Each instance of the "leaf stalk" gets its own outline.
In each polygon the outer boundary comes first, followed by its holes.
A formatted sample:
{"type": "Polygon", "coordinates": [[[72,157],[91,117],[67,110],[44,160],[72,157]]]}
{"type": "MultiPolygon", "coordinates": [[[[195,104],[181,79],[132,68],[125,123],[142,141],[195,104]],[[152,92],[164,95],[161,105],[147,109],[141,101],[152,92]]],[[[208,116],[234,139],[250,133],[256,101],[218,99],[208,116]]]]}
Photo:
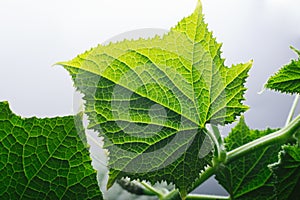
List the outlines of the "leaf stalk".
{"type": "Polygon", "coordinates": [[[247,154],[256,150],[261,147],[266,146],[273,144],[283,144],[287,142],[294,136],[298,129],[300,129],[300,116],[299,114],[296,118],[285,127],[273,133],[257,139],[244,145],[237,148],[227,153],[227,158],[225,162],[225,163],[229,163],[247,154]]]}
{"type": "Polygon", "coordinates": [[[213,140],[214,138],[214,142],[217,147],[217,153],[218,159],[217,157],[217,162],[223,162],[226,158],[226,150],[224,144],[223,139],[220,133],[218,126],[216,125],[211,124],[211,127],[214,134],[212,135],[214,135],[213,140]]]}
{"type": "Polygon", "coordinates": [[[141,182],[140,182],[145,188],[147,190],[144,190],[148,192],[146,193],[151,196],[154,194],[159,197],[160,200],[164,195],[165,194],[163,194],[159,191],[150,185],[143,181],[141,182]]]}
{"type": "Polygon", "coordinates": [[[213,195],[201,195],[191,194],[187,196],[186,199],[187,200],[202,200],[200,199],[205,200],[229,200],[230,198],[229,196],[225,196],[213,195]]]}
{"type": "Polygon", "coordinates": [[[289,126],[287,125],[291,122],[295,112],[297,105],[298,104],[300,95],[298,93],[295,97],[295,100],[294,98],[293,104],[290,110],[285,126],[289,126]]]}

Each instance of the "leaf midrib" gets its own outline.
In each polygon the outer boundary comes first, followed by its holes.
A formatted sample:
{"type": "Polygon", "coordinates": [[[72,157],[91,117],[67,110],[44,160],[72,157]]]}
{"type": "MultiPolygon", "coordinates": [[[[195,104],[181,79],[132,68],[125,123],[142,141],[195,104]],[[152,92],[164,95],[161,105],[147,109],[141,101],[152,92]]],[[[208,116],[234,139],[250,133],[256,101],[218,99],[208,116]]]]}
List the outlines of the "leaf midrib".
{"type": "MultiPolygon", "coordinates": [[[[124,85],[124,84],[117,84],[119,85],[123,87],[128,90],[132,91],[133,93],[137,94],[142,97],[150,100],[156,103],[161,105],[161,103],[150,97],[144,95],[136,91],[133,91],[129,88],[125,86],[124,85]]],[[[83,70],[94,74],[99,76],[100,75],[96,72],[92,70],[86,69],[80,68],[82,67],[67,65],[69,64],[62,64],[66,67],[70,67],[71,68],[83,70]]],[[[165,105],[164,105],[165,107],[174,112],[178,114],[179,115],[183,115],[183,114],[178,112],[177,110],[170,108],[165,105]]],[[[194,121],[194,120],[187,116],[183,116],[191,122],[195,124],[196,125],[198,125],[198,123],[194,121]]],[[[105,75],[103,75],[101,76],[112,82],[116,84],[118,83],[113,82],[115,81],[113,80],[107,76],[105,75]]],[[[91,60],[88,60],[95,63],[96,64],[98,64],[91,60]]]]}
{"type": "MultiPolygon", "coordinates": [[[[236,194],[237,192],[237,190],[239,190],[241,185],[243,182],[245,178],[246,177],[248,176],[260,161],[264,155],[265,153],[269,148],[265,148],[258,158],[257,158],[255,162],[249,170],[245,173],[244,174],[243,178],[239,179],[241,180],[237,186],[236,187],[233,194],[236,194]]],[[[238,197],[244,194],[245,193],[249,192],[250,191],[246,191],[242,193],[235,197],[238,197]]],[[[261,183],[262,185],[265,183],[261,183]]],[[[252,188],[251,192],[253,190],[252,188]]],[[[256,189],[255,187],[254,189],[256,189]]]]}

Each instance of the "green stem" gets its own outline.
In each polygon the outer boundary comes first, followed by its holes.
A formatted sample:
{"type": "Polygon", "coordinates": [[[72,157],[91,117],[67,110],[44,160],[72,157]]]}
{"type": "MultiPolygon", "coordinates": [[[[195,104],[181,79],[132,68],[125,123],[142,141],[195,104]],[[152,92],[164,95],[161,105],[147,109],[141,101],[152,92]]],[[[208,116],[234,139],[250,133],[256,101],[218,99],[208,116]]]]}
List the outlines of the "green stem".
{"type": "Polygon", "coordinates": [[[143,181],[144,182],[139,182],[146,188],[146,192],[148,190],[149,195],[153,195],[154,194],[160,198],[160,199],[164,196],[161,192],[150,185],[143,181]]]}
{"type": "Polygon", "coordinates": [[[295,97],[294,101],[289,113],[285,126],[286,126],[291,122],[295,112],[297,105],[299,101],[299,96],[298,93],[295,97]]]}
{"type": "Polygon", "coordinates": [[[140,195],[156,196],[158,194],[155,192],[151,191],[142,185],[142,183],[138,181],[133,180],[133,181],[128,180],[130,179],[119,179],[121,180],[117,180],[117,183],[124,189],[133,194],[140,195]]]}
{"type": "Polygon", "coordinates": [[[214,141],[216,144],[218,152],[218,157],[220,157],[221,147],[221,146],[223,143],[220,132],[217,126],[212,124],[211,125],[211,126],[214,136],[215,141],[214,141]]]}
{"type": "Polygon", "coordinates": [[[215,141],[217,148],[218,162],[223,162],[226,158],[226,152],[225,147],[223,142],[223,138],[222,138],[219,130],[217,126],[212,124],[211,123],[211,127],[213,132],[215,136],[215,141]]]}
{"type": "Polygon", "coordinates": [[[215,125],[211,124],[211,127],[213,132],[216,137],[217,141],[219,144],[223,144],[222,138],[219,130],[217,126],[218,125],[215,125]]]}
{"type": "Polygon", "coordinates": [[[300,57],[300,51],[292,46],[290,46],[291,49],[295,51],[295,53],[299,55],[300,57]]]}
{"type": "MultiPolygon", "coordinates": [[[[215,134],[216,133],[212,133],[208,130],[206,130],[207,135],[209,136],[213,143],[216,147],[217,149],[216,148],[217,154],[218,155],[219,155],[221,150],[220,147],[218,139],[215,134]]],[[[210,126],[213,127],[213,125],[210,126]]]]}
{"type": "Polygon", "coordinates": [[[210,166],[205,169],[204,172],[201,173],[199,179],[196,180],[191,187],[190,192],[197,188],[200,185],[208,179],[215,174],[216,170],[218,167],[220,163],[224,162],[224,161],[226,158],[226,153],[225,149],[221,135],[217,126],[213,125],[211,125],[212,129],[214,134],[213,134],[208,131],[208,134],[213,141],[217,148],[218,153],[218,157],[217,160],[214,160],[214,166],[212,167],[210,166]]]}
{"type": "Polygon", "coordinates": [[[227,196],[210,195],[201,195],[191,194],[187,196],[186,199],[187,200],[195,200],[199,199],[206,200],[228,200],[231,198],[227,196]]]}
{"type": "Polygon", "coordinates": [[[273,144],[283,144],[285,143],[292,138],[295,133],[296,133],[297,129],[300,129],[300,115],[299,115],[287,126],[273,133],[257,139],[244,145],[233,150],[228,152],[227,154],[227,158],[225,163],[228,163],[238,158],[256,150],[256,149],[261,147],[263,146],[267,146],[273,144]]]}
{"type": "Polygon", "coordinates": [[[182,199],[181,197],[178,189],[175,189],[173,190],[162,197],[161,196],[160,200],[177,200],[182,199]]]}

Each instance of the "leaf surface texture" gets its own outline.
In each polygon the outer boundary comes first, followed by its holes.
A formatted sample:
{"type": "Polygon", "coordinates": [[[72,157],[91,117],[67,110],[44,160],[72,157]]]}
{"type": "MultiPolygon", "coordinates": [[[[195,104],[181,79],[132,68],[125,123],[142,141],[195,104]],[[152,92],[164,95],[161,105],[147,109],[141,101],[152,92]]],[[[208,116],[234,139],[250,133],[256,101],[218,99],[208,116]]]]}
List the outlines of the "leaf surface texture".
{"type": "Polygon", "coordinates": [[[12,113],[7,102],[0,102],[0,195],[1,199],[103,199],[97,182],[95,170],[92,168],[91,161],[80,116],[74,116],[39,119],[34,117],[24,119],[12,113]]]}
{"type": "MultiPolygon", "coordinates": [[[[228,192],[231,196],[232,199],[239,199],[243,200],[248,199],[263,199],[270,200],[275,198],[272,173],[268,167],[268,165],[278,161],[278,152],[280,151],[281,145],[275,144],[274,145],[266,146],[260,148],[225,165],[221,167],[219,171],[217,171],[216,178],[219,182],[228,192]]],[[[246,124],[243,117],[242,117],[236,126],[225,139],[225,143],[227,151],[230,151],[247,143],[271,133],[277,131],[272,129],[262,130],[250,130],[246,124]]]]}
{"type": "MultiPolygon", "coordinates": [[[[271,89],[285,93],[295,94],[294,93],[300,94],[300,58],[299,58],[295,60],[293,60],[288,64],[284,66],[274,75],[269,79],[265,87],[271,89]]],[[[300,51],[297,50],[293,48],[292,47],[299,56],[300,57],[300,51]]]]}
{"type": "Polygon", "coordinates": [[[273,172],[274,176],[273,175],[275,185],[275,189],[278,200],[291,200],[298,199],[300,194],[300,150],[299,146],[295,145],[294,146],[290,145],[283,145],[282,150],[279,155],[279,162],[272,165],[270,167],[273,172]]]}
{"type": "Polygon", "coordinates": [[[199,2],[195,10],[190,16],[183,19],[165,35],[161,37],[157,36],[149,39],[127,40],[107,45],[100,45],[78,56],[71,61],[58,63],[71,73],[76,88],[84,95],[85,105],[85,111],[90,119],[89,127],[99,132],[105,138],[105,146],[109,151],[109,160],[110,174],[108,188],[118,179],[125,177],[144,179],[153,183],[164,180],[170,183],[174,183],[184,197],[189,192],[192,184],[207,165],[211,165],[213,153],[213,135],[208,132],[205,127],[207,123],[224,124],[233,122],[242,112],[246,111],[248,107],[242,104],[245,89],[244,84],[252,63],[234,65],[230,68],[224,65],[224,61],[221,57],[221,44],[217,43],[204,22],[201,3],[199,2]]]}

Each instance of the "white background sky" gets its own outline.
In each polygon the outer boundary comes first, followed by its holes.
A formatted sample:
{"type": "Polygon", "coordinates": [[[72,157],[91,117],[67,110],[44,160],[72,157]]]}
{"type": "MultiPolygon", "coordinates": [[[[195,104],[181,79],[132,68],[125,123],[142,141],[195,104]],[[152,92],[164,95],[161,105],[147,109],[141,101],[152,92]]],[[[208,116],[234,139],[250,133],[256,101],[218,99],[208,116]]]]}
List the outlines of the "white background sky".
{"type": "MultiPolygon", "coordinates": [[[[144,28],[168,29],[176,24],[180,20],[194,11],[197,0],[70,0],[53,0],[49,1],[33,0],[0,0],[0,101],[8,100],[13,111],[25,117],[33,116],[48,117],[73,114],[73,108],[74,90],[71,79],[66,71],[61,67],[51,67],[55,62],[68,60],[96,45],[124,32],[144,28]]],[[[219,42],[223,43],[223,57],[227,58],[226,63],[230,64],[254,60],[254,65],[247,83],[249,89],[246,94],[246,104],[251,106],[251,110],[246,113],[246,121],[254,128],[274,127],[283,126],[292,101],[292,97],[268,91],[261,95],[257,94],[269,76],[275,72],[284,64],[289,62],[291,58],[297,57],[289,48],[290,44],[300,49],[300,0],[203,0],[203,5],[206,21],[219,42]]]]}

